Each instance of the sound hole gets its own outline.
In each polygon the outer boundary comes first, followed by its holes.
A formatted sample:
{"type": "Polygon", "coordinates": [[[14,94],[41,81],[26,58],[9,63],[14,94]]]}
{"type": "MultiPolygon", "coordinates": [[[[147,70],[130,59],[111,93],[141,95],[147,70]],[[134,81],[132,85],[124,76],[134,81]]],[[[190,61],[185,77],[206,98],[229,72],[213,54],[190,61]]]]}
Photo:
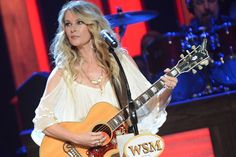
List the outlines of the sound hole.
{"type": "Polygon", "coordinates": [[[112,135],[112,133],[110,129],[107,125],[103,124],[99,124],[95,126],[92,131],[95,132],[101,132],[106,133],[110,138],[112,135]]]}
{"type": "Polygon", "coordinates": [[[102,132],[103,136],[107,138],[106,139],[104,143],[101,145],[103,146],[107,145],[110,141],[112,136],[112,132],[108,126],[104,124],[99,124],[95,126],[92,131],[95,132],[102,132]]]}

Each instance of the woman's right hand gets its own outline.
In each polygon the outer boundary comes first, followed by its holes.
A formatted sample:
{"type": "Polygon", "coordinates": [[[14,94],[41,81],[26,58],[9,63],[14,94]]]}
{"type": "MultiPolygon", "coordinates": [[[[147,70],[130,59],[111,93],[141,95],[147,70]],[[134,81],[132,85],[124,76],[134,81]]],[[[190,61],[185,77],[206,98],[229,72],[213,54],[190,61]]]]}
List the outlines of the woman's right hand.
{"type": "Polygon", "coordinates": [[[77,133],[73,133],[70,131],[69,131],[60,125],[59,124],[55,124],[50,126],[44,130],[44,133],[49,136],[60,139],[64,141],[69,141],[73,143],[87,147],[92,147],[101,146],[105,142],[106,138],[106,137],[104,132],[91,132],[77,133]]]}
{"type": "Polygon", "coordinates": [[[92,147],[101,146],[104,142],[106,139],[106,137],[101,133],[103,132],[85,132],[87,133],[74,134],[72,138],[72,142],[76,144],[81,145],[88,147],[92,147]]]}

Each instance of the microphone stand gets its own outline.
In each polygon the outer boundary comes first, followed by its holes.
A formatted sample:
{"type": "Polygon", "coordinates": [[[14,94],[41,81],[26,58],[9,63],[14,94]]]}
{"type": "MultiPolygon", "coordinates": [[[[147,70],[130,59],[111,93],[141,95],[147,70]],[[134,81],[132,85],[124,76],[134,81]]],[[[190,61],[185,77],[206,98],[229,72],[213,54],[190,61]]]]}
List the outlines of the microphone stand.
{"type": "MultiPolygon", "coordinates": [[[[120,38],[120,42],[123,37],[126,31],[127,25],[120,25],[119,28],[119,33],[118,31],[120,38]]],[[[118,7],[117,9],[117,13],[118,15],[122,16],[123,11],[121,7],[118,7]]]]}
{"type": "Polygon", "coordinates": [[[109,51],[114,57],[118,65],[122,76],[124,81],[125,86],[126,85],[128,100],[129,106],[128,104],[129,109],[130,119],[131,122],[133,127],[132,130],[128,130],[134,132],[135,135],[138,135],[139,133],[137,125],[138,122],[137,115],[134,102],[133,101],[131,97],[131,94],[127,79],[125,75],[124,70],[120,62],[118,57],[115,53],[113,47],[109,46],[109,51]]]}

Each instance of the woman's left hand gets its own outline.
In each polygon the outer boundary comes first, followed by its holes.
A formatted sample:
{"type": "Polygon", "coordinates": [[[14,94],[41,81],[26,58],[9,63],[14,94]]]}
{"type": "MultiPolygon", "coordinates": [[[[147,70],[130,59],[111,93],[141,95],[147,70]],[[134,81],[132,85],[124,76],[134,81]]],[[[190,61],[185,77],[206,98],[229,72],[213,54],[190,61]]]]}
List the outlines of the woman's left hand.
{"type": "MultiPolygon", "coordinates": [[[[168,89],[173,90],[176,86],[178,81],[177,78],[170,76],[169,76],[165,74],[165,75],[161,77],[161,79],[164,83],[165,84],[165,88],[168,89]]],[[[166,73],[170,72],[170,69],[168,68],[163,71],[166,73]]]]}

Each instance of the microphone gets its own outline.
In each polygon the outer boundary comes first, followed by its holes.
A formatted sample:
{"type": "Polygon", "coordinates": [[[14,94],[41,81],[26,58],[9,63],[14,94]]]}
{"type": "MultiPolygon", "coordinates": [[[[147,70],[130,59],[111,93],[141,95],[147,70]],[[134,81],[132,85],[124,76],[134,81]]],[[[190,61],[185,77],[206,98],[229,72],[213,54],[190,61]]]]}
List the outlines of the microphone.
{"type": "Polygon", "coordinates": [[[118,46],[118,43],[113,37],[107,30],[103,30],[100,32],[100,36],[110,47],[115,48],[118,46]]]}

